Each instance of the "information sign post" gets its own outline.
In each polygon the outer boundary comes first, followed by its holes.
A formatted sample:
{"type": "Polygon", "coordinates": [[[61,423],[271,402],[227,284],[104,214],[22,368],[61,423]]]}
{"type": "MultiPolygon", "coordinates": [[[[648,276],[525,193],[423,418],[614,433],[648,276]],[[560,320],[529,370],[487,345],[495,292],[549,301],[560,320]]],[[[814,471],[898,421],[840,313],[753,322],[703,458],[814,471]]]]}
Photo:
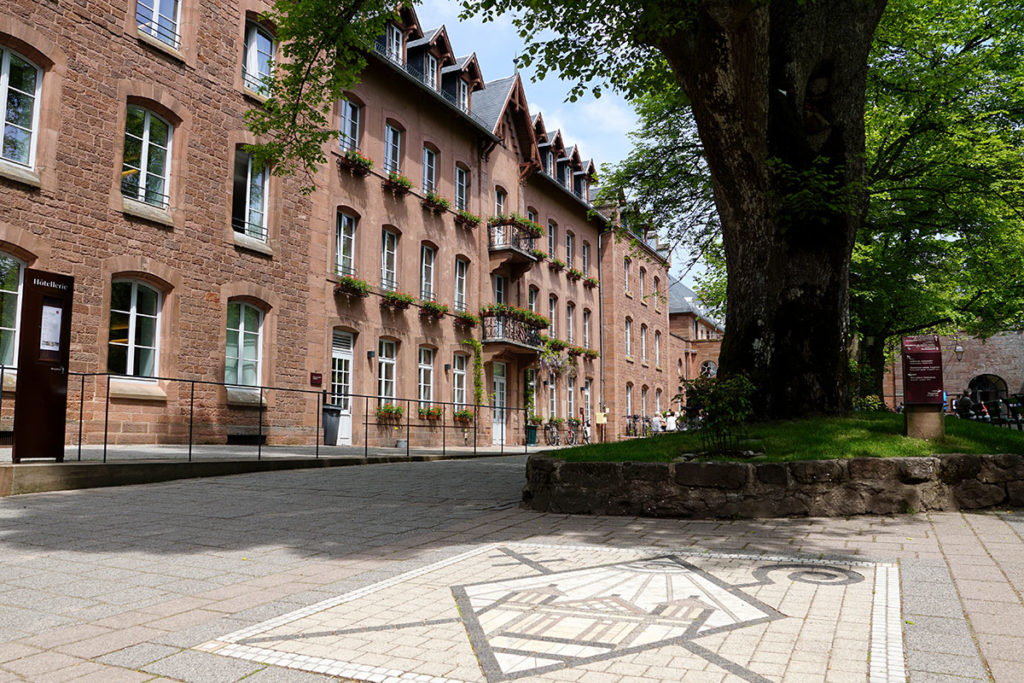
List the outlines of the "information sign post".
{"type": "Polygon", "coordinates": [[[933,440],[943,438],[945,433],[941,352],[938,335],[902,337],[902,353],[904,388],[905,435],[914,438],[933,440]]]}
{"type": "Polygon", "coordinates": [[[21,326],[19,338],[18,373],[15,404],[13,462],[41,458],[63,462],[66,417],[71,317],[74,278],[68,276],[26,268],[24,275],[21,326]]]}

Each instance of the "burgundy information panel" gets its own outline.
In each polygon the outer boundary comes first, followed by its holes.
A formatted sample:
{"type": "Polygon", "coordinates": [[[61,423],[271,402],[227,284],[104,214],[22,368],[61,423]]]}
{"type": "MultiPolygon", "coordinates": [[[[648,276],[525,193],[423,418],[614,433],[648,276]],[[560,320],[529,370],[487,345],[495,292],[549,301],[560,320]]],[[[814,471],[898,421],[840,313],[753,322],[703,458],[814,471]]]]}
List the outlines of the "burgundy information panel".
{"type": "Polygon", "coordinates": [[[904,405],[943,405],[943,386],[941,352],[938,335],[924,335],[903,337],[902,346],[904,389],[904,405]]]}

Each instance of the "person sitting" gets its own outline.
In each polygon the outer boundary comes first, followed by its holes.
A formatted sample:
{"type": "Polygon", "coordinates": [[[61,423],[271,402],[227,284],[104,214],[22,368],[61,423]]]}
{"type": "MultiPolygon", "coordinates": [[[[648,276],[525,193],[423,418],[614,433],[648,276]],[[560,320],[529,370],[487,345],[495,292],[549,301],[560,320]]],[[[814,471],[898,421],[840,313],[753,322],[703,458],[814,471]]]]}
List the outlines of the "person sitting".
{"type": "Polygon", "coordinates": [[[677,420],[676,415],[674,411],[670,411],[666,419],[666,430],[672,432],[677,431],[677,420]]]}
{"type": "Polygon", "coordinates": [[[663,431],[663,425],[662,418],[660,414],[655,412],[651,419],[652,433],[659,433],[663,431]]]}
{"type": "Polygon", "coordinates": [[[975,419],[974,414],[972,409],[974,404],[968,391],[964,391],[963,394],[956,403],[956,412],[959,418],[966,419],[975,419]]]}

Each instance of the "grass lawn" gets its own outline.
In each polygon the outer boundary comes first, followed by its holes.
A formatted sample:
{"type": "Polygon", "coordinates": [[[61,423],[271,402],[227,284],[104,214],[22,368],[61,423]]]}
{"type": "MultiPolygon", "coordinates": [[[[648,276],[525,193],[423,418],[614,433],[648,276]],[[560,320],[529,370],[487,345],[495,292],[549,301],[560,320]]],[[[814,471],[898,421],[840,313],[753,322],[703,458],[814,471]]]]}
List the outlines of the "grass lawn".
{"type": "MultiPolygon", "coordinates": [[[[934,443],[902,436],[904,416],[890,413],[858,413],[846,418],[818,418],[805,420],[751,424],[747,430],[747,438],[739,444],[740,449],[764,453],[750,461],[778,461],[864,457],[891,457],[924,456],[943,453],[1001,454],[1006,453],[1024,453],[1024,431],[946,417],[946,437],[942,442],[934,443]]],[[[648,438],[576,447],[552,452],[553,456],[570,461],[670,461],[685,453],[696,453],[702,450],[701,438],[698,432],[680,432],[660,435],[648,438]]],[[[735,459],[709,457],[704,460],[726,460],[735,459]]]]}

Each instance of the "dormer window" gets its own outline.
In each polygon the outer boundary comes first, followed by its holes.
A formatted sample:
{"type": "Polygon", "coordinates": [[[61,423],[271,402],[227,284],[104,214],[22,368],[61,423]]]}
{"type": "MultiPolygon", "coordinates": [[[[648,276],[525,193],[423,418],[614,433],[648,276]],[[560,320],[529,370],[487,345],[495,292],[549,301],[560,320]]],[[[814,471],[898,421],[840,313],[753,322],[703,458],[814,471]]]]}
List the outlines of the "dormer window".
{"type": "Polygon", "coordinates": [[[457,105],[462,111],[469,112],[469,86],[465,81],[460,79],[458,82],[458,88],[457,105]]]}
{"type": "Polygon", "coordinates": [[[388,23],[386,37],[386,56],[391,60],[397,63],[402,63],[402,33],[398,26],[388,23]]]}
{"type": "Polygon", "coordinates": [[[567,163],[564,170],[563,185],[568,189],[572,190],[572,170],[571,163],[567,163]]]}
{"type": "Polygon", "coordinates": [[[554,175],[553,167],[554,169],[554,156],[552,152],[548,151],[545,156],[545,172],[550,176],[554,175]]]}
{"type": "Polygon", "coordinates": [[[437,59],[431,54],[426,55],[424,70],[425,68],[425,82],[428,87],[435,90],[439,90],[437,59]]]}

